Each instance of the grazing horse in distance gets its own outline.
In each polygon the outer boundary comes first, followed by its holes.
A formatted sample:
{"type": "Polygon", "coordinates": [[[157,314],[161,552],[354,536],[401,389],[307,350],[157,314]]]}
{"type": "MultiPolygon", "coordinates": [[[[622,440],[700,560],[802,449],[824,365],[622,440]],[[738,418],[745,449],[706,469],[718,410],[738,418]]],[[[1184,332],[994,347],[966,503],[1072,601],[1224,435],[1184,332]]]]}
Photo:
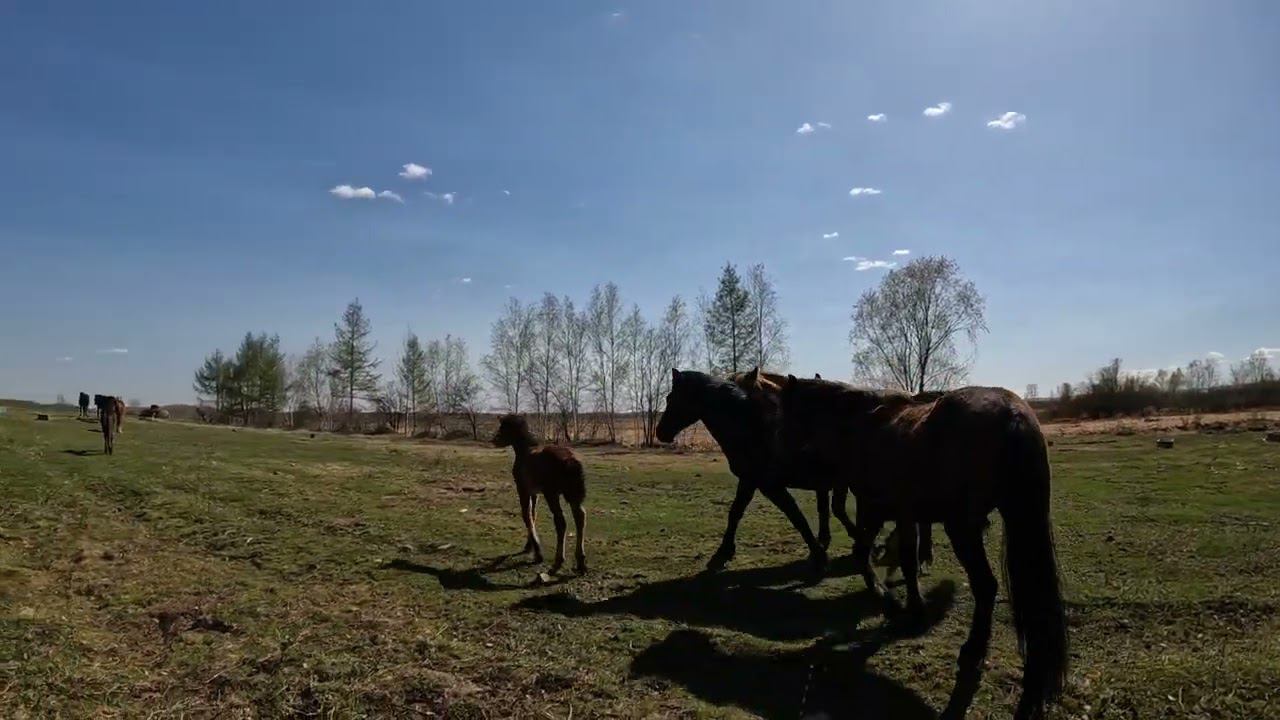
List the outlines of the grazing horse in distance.
{"type": "Polygon", "coordinates": [[[495,447],[511,447],[516,455],[512,471],[520,501],[522,518],[526,527],[527,541],[523,552],[534,551],[533,563],[542,562],[542,552],[535,525],[536,493],[541,492],[553,517],[557,534],[556,553],[551,572],[556,573],[564,563],[567,525],[560,503],[562,495],[570,506],[576,528],[575,571],[580,574],[587,572],[584,546],[585,514],[583,507],[586,492],[584,468],[569,448],[554,445],[541,447],[529,428],[526,419],[510,413],[500,419],[498,430],[492,441],[495,447]]]}
{"type": "MultiPolygon", "coordinates": [[[[707,563],[708,570],[720,570],[735,554],[736,527],[757,489],[785,514],[802,537],[809,551],[809,558],[815,570],[822,571],[827,561],[826,549],[818,542],[794,499],[782,484],[769,482],[768,469],[773,466],[771,455],[773,444],[770,440],[772,431],[753,400],[733,382],[716,378],[701,372],[672,370],[671,388],[656,429],[657,440],[672,443],[677,433],[700,420],[719,445],[728,462],[730,470],[740,480],[730,510],[728,524],[720,546],[707,563]]],[[[827,481],[816,479],[810,489],[827,481]]]]}
{"type": "MultiPolygon", "coordinates": [[[[880,517],[896,519],[902,528],[914,523],[942,522],[976,597],[970,632],[959,654],[957,683],[942,718],[963,718],[976,691],[989,645],[997,585],[986,555],[983,534],[990,512],[999,511],[1003,521],[1006,584],[1019,650],[1024,660],[1022,692],[1013,717],[1017,720],[1042,718],[1047,704],[1059,698],[1065,684],[1068,661],[1068,632],[1050,514],[1051,475],[1046,443],[1033,410],[1019,396],[1000,388],[970,387],[944,393],[925,403],[903,394],[862,390],[818,380],[800,380],[789,376],[779,395],[776,432],[778,473],[787,473],[789,463],[815,463],[844,472],[858,501],[860,542],[880,529],[876,522],[863,523],[863,504],[880,517]]],[[[914,560],[916,533],[902,532],[900,554],[912,611],[922,610],[914,560]]],[[[884,592],[869,564],[862,568],[869,589],[884,592]]]]}
{"type": "Polygon", "coordinates": [[[80,392],[78,397],[79,417],[83,418],[87,417],[90,405],[90,396],[84,392],[80,392]]]}
{"type": "Polygon", "coordinates": [[[117,416],[119,405],[116,398],[109,396],[95,395],[95,401],[104,444],[104,454],[113,456],[115,435],[118,427],[118,420],[117,416]]]}

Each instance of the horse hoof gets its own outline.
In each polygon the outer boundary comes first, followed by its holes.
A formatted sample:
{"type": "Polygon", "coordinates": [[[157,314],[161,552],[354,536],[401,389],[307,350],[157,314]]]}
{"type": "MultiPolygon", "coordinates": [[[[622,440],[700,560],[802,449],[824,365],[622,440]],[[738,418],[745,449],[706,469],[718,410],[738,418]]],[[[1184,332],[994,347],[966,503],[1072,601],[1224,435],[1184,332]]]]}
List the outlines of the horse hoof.
{"type": "Polygon", "coordinates": [[[585,575],[588,571],[587,565],[584,561],[580,561],[575,564],[575,573],[579,575],[585,575]]]}
{"type": "Polygon", "coordinates": [[[558,574],[561,569],[563,565],[563,561],[558,561],[553,563],[548,572],[552,574],[558,574]]]}
{"type": "Polygon", "coordinates": [[[817,576],[821,577],[825,572],[828,562],[828,558],[826,553],[810,553],[809,560],[810,570],[817,576]]]}
{"type": "Polygon", "coordinates": [[[726,565],[735,557],[735,550],[719,550],[707,561],[706,570],[714,572],[723,570],[726,565]]]}

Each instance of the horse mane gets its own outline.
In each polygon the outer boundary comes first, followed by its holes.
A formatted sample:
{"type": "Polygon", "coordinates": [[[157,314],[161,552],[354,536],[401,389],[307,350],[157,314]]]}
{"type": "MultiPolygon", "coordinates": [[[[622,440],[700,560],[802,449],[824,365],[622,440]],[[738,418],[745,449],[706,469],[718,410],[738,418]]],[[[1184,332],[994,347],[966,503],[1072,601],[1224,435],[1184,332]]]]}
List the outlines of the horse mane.
{"type": "Polygon", "coordinates": [[[510,432],[515,436],[510,438],[512,440],[521,440],[531,447],[539,445],[537,438],[530,429],[527,419],[522,415],[511,413],[502,416],[499,420],[499,427],[504,432],[510,432]]]}

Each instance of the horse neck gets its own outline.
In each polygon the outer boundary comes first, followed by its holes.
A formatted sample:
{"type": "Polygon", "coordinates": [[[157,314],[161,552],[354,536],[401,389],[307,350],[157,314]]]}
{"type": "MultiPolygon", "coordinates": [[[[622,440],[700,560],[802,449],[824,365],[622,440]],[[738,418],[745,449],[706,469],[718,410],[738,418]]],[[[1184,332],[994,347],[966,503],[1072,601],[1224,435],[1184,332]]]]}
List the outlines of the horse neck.
{"type": "Polygon", "coordinates": [[[749,417],[747,408],[730,404],[726,402],[716,402],[717,398],[709,392],[704,403],[700,419],[714,439],[724,448],[745,439],[749,434],[748,421],[749,417]]]}
{"type": "Polygon", "coordinates": [[[538,446],[537,442],[532,440],[512,441],[511,448],[513,449],[516,459],[519,460],[529,457],[538,446]]]}

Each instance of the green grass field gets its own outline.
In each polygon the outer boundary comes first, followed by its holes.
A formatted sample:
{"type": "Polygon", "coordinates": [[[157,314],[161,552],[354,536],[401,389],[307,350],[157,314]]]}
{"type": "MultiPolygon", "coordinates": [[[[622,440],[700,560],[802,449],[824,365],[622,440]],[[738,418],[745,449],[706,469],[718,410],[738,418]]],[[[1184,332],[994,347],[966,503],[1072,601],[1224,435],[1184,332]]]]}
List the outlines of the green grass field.
{"type": "MultiPolygon", "coordinates": [[[[673,717],[929,717],[944,704],[973,603],[943,537],[935,572],[924,582],[934,615],[926,633],[909,638],[884,625],[842,557],[849,541],[836,529],[833,572],[817,586],[802,586],[804,548],[779,513],[758,497],[743,522],[732,570],[710,579],[697,574],[719,539],[733,486],[719,455],[595,450],[581,452],[588,467],[588,575],[532,586],[538,568],[504,556],[524,544],[505,452],[471,446],[129,421],[112,457],[101,456],[96,425],[60,415],[45,423],[13,409],[0,420],[0,717],[28,717],[673,717]]],[[[1070,605],[1073,662],[1070,690],[1055,717],[1280,717],[1280,445],[1264,443],[1258,433],[1178,436],[1175,450],[1156,450],[1152,436],[1057,438],[1053,449],[1057,537],[1070,605]]],[[[1005,604],[1000,604],[987,672],[970,717],[1008,717],[1021,673],[1005,604]]],[[[550,517],[539,513],[544,545],[554,542],[550,517]]],[[[998,523],[987,544],[998,563],[998,523]]],[[[812,495],[798,497],[812,515],[812,495]]]]}

